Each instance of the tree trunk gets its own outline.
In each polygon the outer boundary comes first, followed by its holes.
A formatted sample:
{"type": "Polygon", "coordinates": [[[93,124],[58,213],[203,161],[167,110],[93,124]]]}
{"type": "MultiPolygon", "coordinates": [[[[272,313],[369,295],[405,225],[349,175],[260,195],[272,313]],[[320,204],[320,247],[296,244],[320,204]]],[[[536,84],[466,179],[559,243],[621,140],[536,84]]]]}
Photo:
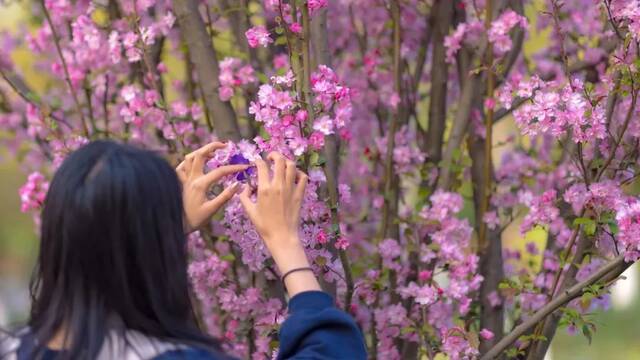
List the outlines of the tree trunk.
{"type": "MultiPolygon", "coordinates": [[[[493,339],[480,341],[480,353],[486,352],[502,338],[504,330],[504,314],[502,305],[494,308],[487,297],[490,293],[497,290],[499,282],[504,278],[501,233],[496,230],[488,230],[487,235],[488,242],[486,248],[480,248],[478,252],[480,259],[479,272],[484,278],[480,290],[480,302],[481,306],[480,323],[480,329],[485,328],[494,333],[493,339]]],[[[470,134],[468,142],[468,151],[472,161],[471,170],[475,215],[475,227],[477,232],[483,219],[480,209],[481,200],[486,196],[483,171],[485,156],[485,139],[470,134]]]]}
{"type": "Polygon", "coordinates": [[[425,142],[422,147],[428,156],[428,161],[434,164],[438,164],[442,156],[442,147],[446,116],[446,108],[448,77],[448,65],[445,59],[446,53],[446,49],[444,45],[444,38],[448,35],[454,11],[454,1],[438,1],[436,7],[436,14],[433,29],[433,48],[431,66],[431,87],[429,109],[429,119],[425,142]]]}
{"type": "Polygon", "coordinates": [[[474,94],[481,92],[482,86],[482,82],[480,76],[476,75],[471,75],[471,77],[465,80],[462,91],[450,136],[443,156],[443,163],[440,169],[441,172],[438,179],[438,188],[443,189],[449,188],[452,180],[451,168],[453,161],[454,152],[459,149],[466,134],[469,124],[471,112],[473,105],[474,94]]]}
{"type": "Polygon", "coordinates": [[[202,91],[205,105],[212,119],[214,130],[221,140],[228,140],[239,141],[241,137],[234,110],[229,102],[224,102],[218,97],[219,79],[219,64],[212,43],[198,9],[198,2],[194,0],[173,0],[173,6],[179,26],[187,45],[192,62],[195,68],[202,91]]]}

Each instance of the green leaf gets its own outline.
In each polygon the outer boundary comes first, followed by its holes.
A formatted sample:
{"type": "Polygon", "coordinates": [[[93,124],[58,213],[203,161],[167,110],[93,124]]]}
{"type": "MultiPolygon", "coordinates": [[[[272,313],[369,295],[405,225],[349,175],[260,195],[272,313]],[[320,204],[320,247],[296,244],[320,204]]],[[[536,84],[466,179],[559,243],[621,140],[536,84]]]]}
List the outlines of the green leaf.
{"type": "Polygon", "coordinates": [[[401,329],[401,334],[404,335],[409,334],[415,332],[416,328],[412,326],[406,326],[401,329]]]}
{"type": "Polygon", "coordinates": [[[582,217],[578,218],[576,218],[573,223],[574,226],[578,226],[582,225],[583,230],[587,236],[593,236],[596,232],[597,226],[596,222],[593,219],[582,217]]]}
{"type": "Polygon", "coordinates": [[[261,72],[257,72],[256,75],[258,79],[261,83],[268,83],[269,81],[269,79],[267,75],[261,72]]]}
{"type": "Polygon", "coordinates": [[[452,153],[452,159],[455,161],[459,160],[462,154],[462,152],[460,148],[455,148],[452,153]]]}
{"type": "Polygon", "coordinates": [[[275,41],[275,45],[286,45],[287,43],[287,41],[286,36],[278,36],[275,41]]]}
{"type": "Polygon", "coordinates": [[[233,262],[235,260],[235,256],[233,254],[229,253],[230,254],[226,254],[220,257],[220,259],[230,262],[233,262]]]}
{"type": "Polygon", "coordinates": [[[589,93],[591,93],[594,89],[594,84],[590,82],[586,82],[584,85],[585,90],[589,93]]]}
{"type": "Polygon", "coordinates": [[[515,348],[511,348],[506,351],[505,354],[507,357],[508,358],[516,358],[521,355],[523,355],[526,353],[522,350],[518,349],[514,347],[515,348]]]}

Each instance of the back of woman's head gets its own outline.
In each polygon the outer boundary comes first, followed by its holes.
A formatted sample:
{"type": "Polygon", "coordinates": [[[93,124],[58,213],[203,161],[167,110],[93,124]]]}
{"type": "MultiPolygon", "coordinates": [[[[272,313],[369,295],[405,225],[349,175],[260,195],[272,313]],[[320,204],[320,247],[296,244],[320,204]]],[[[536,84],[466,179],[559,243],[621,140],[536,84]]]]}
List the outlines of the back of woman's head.
{"type": "Polygon", "coordinates": [[[89,144],[69,155],[55,174],[45,201],[42,215],[40,252],[31,287],[33,303],[29,327],[37,342],[44,345],[62,330],[67,337],[66,354],[70,357],[95,357],[102,345],[103,339],[115,323],[123,324],[124,328],[162,339],[214,348],[214,341],[201,334],[196,325],[188,293],[187,266],[180,184],[172,166],[152,152],[108,141],[98,141],[89,144]]]}

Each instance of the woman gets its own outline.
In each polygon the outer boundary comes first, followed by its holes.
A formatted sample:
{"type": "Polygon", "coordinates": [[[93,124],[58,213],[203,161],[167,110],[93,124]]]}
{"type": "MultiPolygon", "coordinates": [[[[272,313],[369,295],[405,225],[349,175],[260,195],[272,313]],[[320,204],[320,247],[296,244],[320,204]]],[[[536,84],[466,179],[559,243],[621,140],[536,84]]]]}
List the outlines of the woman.
{"type": "MultiPolygon", "coordinates": [[[[185,233],[200,227],[230,199],[241,190],[239,185],[232,186],[210,201],[206,196],[210,187],[224,177],[247,169],[248,165],[227,165],[204,174],[204,165],[213,152],[225,147],[222,143],[214,142],[188,155],[176,170],[152,152],[107,141],[96,141],[69,155],[54,176],[43,207],[40,251],[31,287],[32,307],[28,327],[0,341],[0,357],[18,359],[224,359],[220,344],[198,329],[189,295],[185,233]]],[[[332,297],[322,292],[309,264],[298,236],[299,209],[308,178],[280,154],[272,153],[268,158],[274,168],[271,176],[267,162],[260,159],[255,162],[258,176],[257,199],[255,203],[250,199],[252,189],[246,186],[239,196],[246,211],[276,262],[290,298],[288,318],[281,327],[278,359],[358,359],[366,357],[362,335],[351,317],[334,307],[332,297]]]]}

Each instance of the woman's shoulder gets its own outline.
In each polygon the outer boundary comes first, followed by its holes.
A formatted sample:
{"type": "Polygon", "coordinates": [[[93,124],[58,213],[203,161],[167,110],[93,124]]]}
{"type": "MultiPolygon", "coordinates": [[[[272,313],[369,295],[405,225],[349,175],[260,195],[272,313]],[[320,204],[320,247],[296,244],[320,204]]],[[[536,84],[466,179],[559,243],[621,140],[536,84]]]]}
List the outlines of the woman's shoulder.
{"type": "Polygon", "coordinates": [[[183,348],[181,349],[176,349],[167,351],[153,358],[152,360],[218,360],[227,360],[231,358],[229,358],[222,355],[218,355],[214,354],[207,350],[196,348],[183,348]]]}
{"type": "Polygon", "coordinates": [[[21,337],[25,334],[27,330],[23,329],[15,332],[11,332],[0,329],[0,359],[13,359],[17,357],[17,350],[19,349],[21,342],[21,337]]]}

